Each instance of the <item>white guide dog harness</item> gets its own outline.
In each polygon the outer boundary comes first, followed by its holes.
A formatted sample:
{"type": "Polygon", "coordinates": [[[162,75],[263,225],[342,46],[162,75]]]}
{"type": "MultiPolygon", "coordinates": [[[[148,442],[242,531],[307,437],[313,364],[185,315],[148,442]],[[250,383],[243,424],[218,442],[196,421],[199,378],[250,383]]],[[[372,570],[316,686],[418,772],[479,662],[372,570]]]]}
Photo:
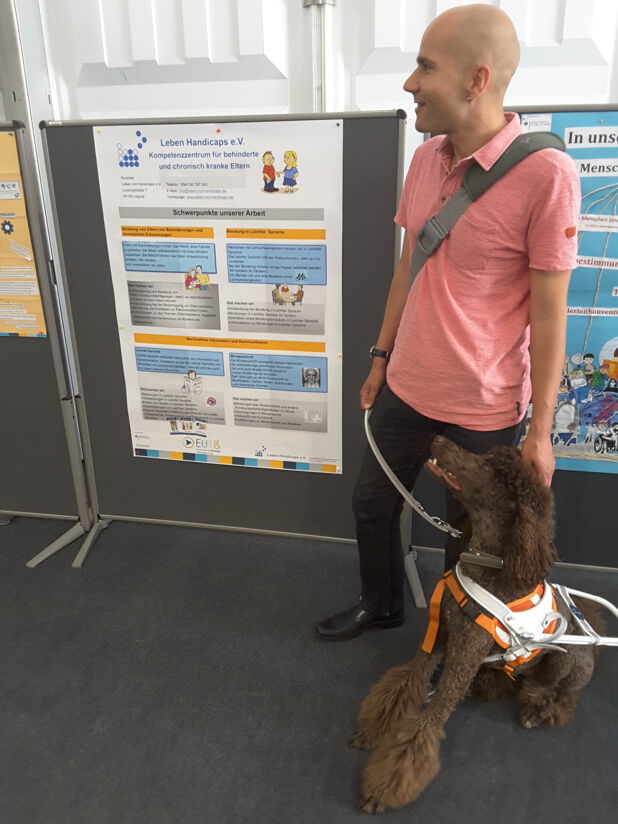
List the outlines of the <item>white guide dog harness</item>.
{"type": "Polygon", "coordinates": [[[511,678],[518,667],[531,661],[543,651],[566,651],[561,644],[589,645],[596,644],[618,646],[618,638],[602,637],[597,634],[571,599],[570,593],[601,603],[618,618],[618,609],[603,598],[544,581],[528,595],[506,605],[463,572],[460,562],[453,571],[448,571],[438,584],[431,599],[429,624],[422,647],[425,652],[432,652],[437,635],[440,615],[440,604],[445,588],[449,589],[455,600],[474,622],[487,631],[504,651],[487,657],[484,662],[504,670],[511,678]],[[565,635],[569,621],[557,610],[557,596],[562,599],[582,633],[578,635],[565,635]]]}

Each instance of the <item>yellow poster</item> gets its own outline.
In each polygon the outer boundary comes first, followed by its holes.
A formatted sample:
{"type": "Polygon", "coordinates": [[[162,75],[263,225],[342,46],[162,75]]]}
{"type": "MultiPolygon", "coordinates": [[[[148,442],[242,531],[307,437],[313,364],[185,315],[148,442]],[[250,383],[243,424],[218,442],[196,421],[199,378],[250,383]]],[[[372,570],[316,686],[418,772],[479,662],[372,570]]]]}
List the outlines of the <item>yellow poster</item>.
{"type": "Polygon", "coordinates": [[[15,132],[0,132],[0,336],[46,336],[46,330],[35,265],[18,156],[15,132]]]}

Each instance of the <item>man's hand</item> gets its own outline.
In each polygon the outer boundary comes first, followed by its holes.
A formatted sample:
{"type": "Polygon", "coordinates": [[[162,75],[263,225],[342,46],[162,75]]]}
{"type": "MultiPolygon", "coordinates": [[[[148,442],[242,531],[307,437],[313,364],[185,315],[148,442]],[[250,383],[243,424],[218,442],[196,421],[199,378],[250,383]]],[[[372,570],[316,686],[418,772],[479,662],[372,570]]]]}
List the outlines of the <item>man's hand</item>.
{"type": "Polygon", "coordinates": [[[545,435],[541,437],[537,437],[529,432],[525,439],[521,451],[522,457],[525,462],[532,464],[544,485],[548,487],[551,485],[552,478],[555,468],[555,463],[550,436],[545,435]]]}
{"type": "Polygon", "coordinates": [[[360,390],[360,406],[362,410],[372,409],[375,399],[386,382],[386,360],[377,357],[373,359],[372,367],[368,377],[360,390]]]}

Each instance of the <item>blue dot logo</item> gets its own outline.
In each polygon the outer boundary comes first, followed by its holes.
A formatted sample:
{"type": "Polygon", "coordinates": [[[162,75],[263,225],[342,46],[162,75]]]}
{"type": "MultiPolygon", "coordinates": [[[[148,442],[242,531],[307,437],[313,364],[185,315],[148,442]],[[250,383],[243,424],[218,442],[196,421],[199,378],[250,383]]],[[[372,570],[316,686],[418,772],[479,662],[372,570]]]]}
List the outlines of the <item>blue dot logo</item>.
{"type": "Polygon", "coordinates": [[[116,145],[119,162],[119,166],[123,168],[128,167],[139,167],[139,157],[137,149],[143,149],[143,144],[147,142],[147,138],[143,136],[141,131],[137,130],[134,134],[140,139],[136,149],[130,148],[126,150],[121,142],[116,145]]]}

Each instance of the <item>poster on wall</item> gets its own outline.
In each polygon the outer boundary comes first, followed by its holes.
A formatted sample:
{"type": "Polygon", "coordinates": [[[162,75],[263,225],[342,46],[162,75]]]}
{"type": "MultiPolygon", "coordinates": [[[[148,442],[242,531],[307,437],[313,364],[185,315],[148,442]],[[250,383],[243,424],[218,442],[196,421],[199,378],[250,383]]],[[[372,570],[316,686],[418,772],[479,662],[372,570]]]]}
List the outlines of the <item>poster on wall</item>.
{"type": "Polygon", "coordinates": [[[0,336],[23,337],[46,337],[46,329],[39,289],[24,196],[24,190],[20,168],[15,131],[0,131],[0,336]]]}
{"type": "Polygon", "coordinates": [[[552,435],[557,468],[618,474],[618,112],[564,112],[560,113],[522,115],[522,123],[527,130],[549,130],[562,137],[580,175],[582,202],[578,231],[578,266],[572,273],[568,301],[567,346],[552,435]]]}
{"type": "Polygon", "coordinates": [[[342,120],[291,121],[94,127],[94,139],[122,357],[134,456],[277,469],[342,473],[342,297],[342,120]]]}

